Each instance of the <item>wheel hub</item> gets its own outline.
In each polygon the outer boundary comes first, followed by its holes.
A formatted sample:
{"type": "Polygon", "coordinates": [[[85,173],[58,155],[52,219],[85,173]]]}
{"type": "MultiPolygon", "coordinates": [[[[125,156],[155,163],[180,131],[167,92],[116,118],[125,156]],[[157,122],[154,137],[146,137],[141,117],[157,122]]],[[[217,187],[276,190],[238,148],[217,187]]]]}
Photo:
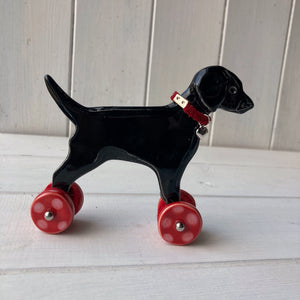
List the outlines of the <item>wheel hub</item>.
{"type": "Polygon", "coordinates": [[[46,211],[44,215],[44,219],[47,221],[52,221],[54,217],[54,213],[51,211],[46,211]]]}
{"type": "Polygon", "coordinates": [[[185,227],[184,223],[180,222],[177,222],[175,228],[176,226],[176,230],[179,232],[180,232],[184,231],[185,227]]]}

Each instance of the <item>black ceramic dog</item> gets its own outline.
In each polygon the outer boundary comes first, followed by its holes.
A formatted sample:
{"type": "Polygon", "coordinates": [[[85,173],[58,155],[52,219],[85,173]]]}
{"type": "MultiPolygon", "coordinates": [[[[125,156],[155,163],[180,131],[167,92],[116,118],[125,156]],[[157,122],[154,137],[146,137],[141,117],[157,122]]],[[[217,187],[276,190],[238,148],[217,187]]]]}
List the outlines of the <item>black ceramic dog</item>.
{"type": "Polygon", "coordinates": [[[67,192],[76,179],[110,159],[119,159],[143,164],[153,169],[158,177],[162,199],[167,203],[180,201],[180,180],[188,163],[196,152],[199,142],[197,130],[202,130],[209,120],[208,115],[219,108],[227,111],[242,114],[254,106],[250,98],[244,93],[242,83],[235,74],[220,66],[212,66],[201,70],[194,77],[186,91],[180,96],[173,95],[175,103],[159,107],[84,107],[69,97],[56,83],[49,75],[45,75],[45,82],[50,93],[63,112],[76,125],[76,132],[70,140],[70,150],[67,158],[61,167],[54,173],[52,185],[67,192]],[[189,107],[184,110],[180,105],[189,107]]]}

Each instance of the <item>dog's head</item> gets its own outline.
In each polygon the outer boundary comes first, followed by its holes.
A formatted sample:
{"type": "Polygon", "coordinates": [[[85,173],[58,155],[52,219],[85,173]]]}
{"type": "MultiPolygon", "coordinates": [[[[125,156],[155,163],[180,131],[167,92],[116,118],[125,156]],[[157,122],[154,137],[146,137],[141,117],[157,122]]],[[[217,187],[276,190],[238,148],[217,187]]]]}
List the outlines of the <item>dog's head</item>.
{"type": "Polygon", "coordinates": [[[201,111],[207,114],[215,111],[219,108],[228,111],[241,114],[246,112],[254,107],[252,100],[244,93],[242,83],[237,76],[225,68],[220,66],[212,66],[201,70],[194,77],[188,89],[189,98],[192,105],[201,111]]]}

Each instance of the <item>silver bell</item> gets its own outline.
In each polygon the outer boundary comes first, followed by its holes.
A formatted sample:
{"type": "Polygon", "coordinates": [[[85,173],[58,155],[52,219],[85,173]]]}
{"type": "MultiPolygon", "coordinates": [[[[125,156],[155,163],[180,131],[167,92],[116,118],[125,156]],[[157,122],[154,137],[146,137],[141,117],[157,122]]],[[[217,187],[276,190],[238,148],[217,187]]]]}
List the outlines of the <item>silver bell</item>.
{"type": "Polygon", "coordinates": [[[197,134],[201,136],[203,136],[207,134],[208,133],[208,129],[204,126],[200,126],[197,131],[197,134]]]}

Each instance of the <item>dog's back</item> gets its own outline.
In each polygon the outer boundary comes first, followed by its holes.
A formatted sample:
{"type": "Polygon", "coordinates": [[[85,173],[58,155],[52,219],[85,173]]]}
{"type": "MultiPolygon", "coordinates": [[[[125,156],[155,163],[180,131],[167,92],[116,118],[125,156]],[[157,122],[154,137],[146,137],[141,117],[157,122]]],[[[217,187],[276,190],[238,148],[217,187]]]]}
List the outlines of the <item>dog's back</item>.
{"type": "Polygon", "coordinates": [[[197,127],[197,123],[184,114],[179,106],[173,103],[164,106],[152,107],[86,107],[81,105],[67,95],[49,75],[45,75],[45,80],[48,90],[58,105],[64,113],[77,127],[76,133],[72,139],[72,143],[84,145],[83,152],[88,153],[94,152],[93,154],[106,160],[111,159],[123,159],[163,167],[177,167],[182,160],[189,148],[197,142],[193,129],[197,127]]]}

